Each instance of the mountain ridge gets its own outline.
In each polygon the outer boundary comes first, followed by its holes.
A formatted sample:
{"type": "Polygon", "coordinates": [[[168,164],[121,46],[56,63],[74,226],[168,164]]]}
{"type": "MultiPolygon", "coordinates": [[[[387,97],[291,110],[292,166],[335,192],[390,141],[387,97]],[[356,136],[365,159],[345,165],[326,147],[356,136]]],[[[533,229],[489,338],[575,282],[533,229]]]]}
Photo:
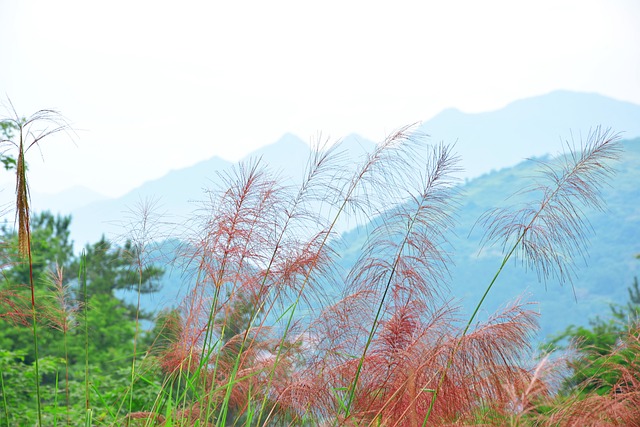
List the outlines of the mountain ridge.
{"type": "MultiPolygon", "coordinates": [[[[480,113],[465,113],[456,109],[447,109],[417,126],[414,131],[430,136],[429,143],[455,143],[455,150],[462,159],[461,167],[466,171],[459,177],[469,179],[492,171],[515,165],[524,158],[557,153],[563,139],[585,135],[590,129],[599,124],[623,132],[624,139],[640,136],[640,106],[624,101],[615,100],[601,95],[567,91],[555,91],[545,95],[514,101],[497,110],[480,113]]],[[[180,222],[189,217],[199,202],[206,199],[206,189],[217,185],[219,175],[231,170],[233,163],[215,156],[188,167],[169,171],[158,179],[149,181],[118,198],[99,200],[60,213],[73,215],[72,232],[78,247],[98,239],[103,232],[109,237],[122,235],[123,216],[131,216],[131,209],[152,199],[168,217],[168,221],[180,222]]],[[[292,133],[286,133],[276,141],[260,148],[244,157],[243,161],[260,158],[272,170],[279,172],[281,177],[295,183],[301,181],[310,150],[308,144],[292,133]]],[[[356,158],[374,147],[374,143],[355,133],[342,138],[345,155],[356,158]]]]}
{"type": "MultiPolygon", "coordinates": [[[[588,223],[587,235],[589,255],[584,265],[578,261],[573,282],[563,284],[552,278],[543,283],[534,271],[529,271],[516,261],[509,262],[482,306],[478,320],[489,318],[495,311],[513,301],[520,300],[534,304],[529,307],[540,313],[540,330],[533,342],[541,342],[572,324],[586,326],[591,318],[596,316],[607,317],[610,304],[624,304],[627,297],[627,288],[640,273],[640,262],[634,258],[640,253],[640,195],[635,186],[640,180],[640,138],[622,141],[624,151],[621,160],[612,166],[617,172],[604,191],[605,210],[589,209],[583,213],[588,223]]],[[[441,290],[442,298],[460,305],[460,317],[465,318],[472,312],[502,261],[503,254],[499,247],[486,247],[481,251],[483,230],[477,224],[478,218],[490,209],[507,206],[514,202],[509,196],[528,185],[539,165],[536,159],[522,161],[518,165],[487,173],[457,186],[462,197],[456,203],[456,224],[449,234],[451,261],[448,265],[450,276],[446,286],[441,290]]],[[[370,222],[343,233],[338,244],[340,248],[338,266],[335,271],[348,272],[355,263],[375,223],[370,222]]],[[[165,278],[162,290],[156,295],[143,295],[143,309],[166,308],[175,305],[189,288],[189,284],[182,275],[169,272],[165,278]]],[[[341,289],[323,289],[324,294],[340,297],[341,289]]],[[[135,300],[136,295],[123,293],[124,298],[135,300]]],[[[338,287],[342,280],[338,278],[335,282],[338,287]]]]}

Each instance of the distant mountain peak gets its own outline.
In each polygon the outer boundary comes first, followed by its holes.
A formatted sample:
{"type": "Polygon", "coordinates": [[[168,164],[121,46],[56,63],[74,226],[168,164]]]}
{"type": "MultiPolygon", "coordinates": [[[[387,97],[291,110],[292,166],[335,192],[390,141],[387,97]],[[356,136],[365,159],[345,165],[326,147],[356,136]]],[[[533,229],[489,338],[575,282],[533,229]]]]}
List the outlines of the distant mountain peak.
{"type": "Polygon", "coordinates": [[[300,137],[292,133],[284,133],[279,139],[252,152],[241,160],[245,161],[249,159],[266,156],[268,158],[274,157],[273,153],[276,153],[276,156],[280,156],[284,155],[286,157],[286,152],[304,152],[309,150],[309,145],[304,142],[300,137]]]}
{"type": "MultiPolygon", "coordinates": [[[[584,136],[598,124],[623,132],[624,137],[629,139],[640,136],[640,106],[599,95],[561,90],[514,102],[494,112],[471,114],[452,108],[446,109],[432,119],[421,124],[416,130],[429,136],[429,143],[455,143],[455,150],[462,160],[460,165],[466,172],[459,177],[466,178],[477,177],[492,170],[498,170],[515,165],[524,159],[557,153],[560,140],[584,136]]],[[[219,175],[231,170],[232,164],[216,156],[187,168],[174,170],[159,178],[146,183],[118,199],[97,201],[81,208],[73,209],[74,219],[73,226],[77,241],[93,241],[105,231],[104,225],[121,216],[127,205],[137,202],[141,197],[160,196],[163,203],[180,217],[190,217],[194,206],[192,202],[206,199],[205,189],[215,188],[219,175]]],[[[261,158],[261,163],[283,178],[290,177],[292,186],[302,181],[310,152],[309,144],[293,133],[285,133],[277,140],[251,153],[242,160],[261,158]]],[[[347,158],[359,161],[364,153],[374,150],[375,143],[353,132],[343,138],[331,138],[328,142],[343,141],[340,149],[347,158]]]]}
{"type": "Polygon", "coordinates": [[[291,142],[295,143],[299,142],[303,142],[301,138],[298,136],[292,133],[289,132],[285,132],[275,143],[291,143],[291,142]]]}
{"type": "Polygon", "coordinates": [[[455,109],[447,109],[421,125],[420,131],[431,136],[431,142],[456,143],[456,150],[460,156],[465,178],[476,177],[490,170],[513,166],[525,158],[557,153],[560,141],[576,139],[576,144],[584,141],[590,132],[598,126],[612,129],[616,132],[622,132],[625,138],[632,138],[640,136],[640,106],[624,101],[620,101],[597,94],[559,90],[546,94],[515,101],[498,110],[480,113],[465,113],[455,109]]]}
{"type": "Polygon", "coordinates": [[[470,113],[465,113],[459,109],[457,108],[451,107],[443,110],[434,116],[431,120],[442,119],[443,117],[448,119],[452,117],[455,117],[467,114],[469,114],[470,113]]]}

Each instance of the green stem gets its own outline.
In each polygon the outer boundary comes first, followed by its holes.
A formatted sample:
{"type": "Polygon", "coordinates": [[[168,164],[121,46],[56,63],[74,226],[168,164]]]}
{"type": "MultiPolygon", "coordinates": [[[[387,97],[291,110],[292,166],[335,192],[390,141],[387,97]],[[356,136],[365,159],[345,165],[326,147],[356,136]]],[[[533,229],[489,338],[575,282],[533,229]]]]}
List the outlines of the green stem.
{"type": "Polygon", "coordinates": [[[68,353],[67,330],[67,319],[65,319],[65,323],[63,339],[64,350],[65,358],[64,356],[65,366],[65,386],[66,406],[66,410],[67,426],[71,425],[70,420],[70,401],[69,378],[69,362],[68,353]]]}
{"type": "MultiPolygon", "coordinates": [[[[139,322],[140,305],[141,297],[141,292],[143,269],[142,261],[138,253],[138,272],[137,295],[137,302],[135,320],[135,329],[133,345],[133,352],[131,370],[131,375],[129,391],[129,405],[128,409],[130,414],[132,412],[133,404],[133,394],[136,370],[135,369],[137,345],[137,342],[140,329],[139,322]]],[[[127,427],[130,423],[130,417],[127,417],[127,427]]]]}
{"type": "Polygon", "coordinates": [[[83,290],[84,300],[83,308],[85,325],[85,401],[85,407],[87,416],[89,421],[91,415],[90,408],[90,394],[89,371],[89,339],[88,314],[88,294],[87,289],[86,266],[86,251],[83,249],[80,257],[79,280],[83,290]]]}
{"type": "Polygon", "coordinates": [[[37,312],[35,304],[35,293],[33,271],[33,262],[31,248],[30,226],[27,226],[27,250],[29,266],[29,275],[31,294],[32,320],[33,341],[35,357],[34,365],[35,369],[35,380],[37,405],[38,425],[43,427],[42,420],[41,395],[40,388],[39,363],[38,341],[37,326],[37,312]]]}
{"type": "MultiPolygon", "coordinates": [[[[54,396],[54,408],[58,409],[59,381],[59,373],[57,369],[56,371],[55,381],[54,396]]],[[[57,427],[58,423],[58,417],[57,410],[54,414],[54,418],[53,423],[54,421],[54,427],[57,427]]]]}
{"type": "Polygon", "coordinates": [[[10,425],[9,420],[9,416],[7,399],[7,395],[4,382],[4,373],[0,371],[0,388],[2,391],[3,402],[4,408],[4,413],[6,422],[6,426],[9,427],[10,425]]]}
{"type": "Polygon", "coordinates": [[[398,249],[398,252],[396,256],[386,284],[385,289],[378,307],[370,332],[361,357],[360,358],[354,379],[348,391],[349,397],[345,410],[345,418],[349,418],[350,409],[354,399],[358,381],[360,376],[366,355],[377,329],[377,324],[382,312],[391,284],[393,278],[405,246],[411,233],[420,210],[411,218],[407,232],[402,243],[398,249]]]}
{"type": "Polygon", "coordinates": [[[499,268],[496,272],[494,276],[474,310],[467,323],[460,338],[457,342],[447,362],[445,369],[440,377],[438,384],[433,393],[427,413],[423,422],[422,426],[425,427],[431,414],[440,390],[446,376],[453,363],[453,359],[460,347],[463,339],[466,335],[485,300],[502,271],[524,237],[528,228],[519,236],[519,237],[509,252],[504,258],[499,268]]]}

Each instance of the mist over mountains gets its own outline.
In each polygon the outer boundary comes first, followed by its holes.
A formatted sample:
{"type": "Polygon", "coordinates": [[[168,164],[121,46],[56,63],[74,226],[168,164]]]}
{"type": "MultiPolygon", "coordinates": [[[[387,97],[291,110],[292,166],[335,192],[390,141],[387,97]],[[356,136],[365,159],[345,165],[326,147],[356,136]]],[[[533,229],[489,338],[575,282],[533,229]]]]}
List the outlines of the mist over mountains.
{"type": "MultiPolygon", "coordinates": [[[[610,302],[624,303],[627,288],[638,273],[640,264],[633,256],[640,253],[640,196],[637,187],[640,175],[640,106],[607,98],[599,95],[559,91],[542,96],[516,101],[497,111],[469,115],[454,109],[446,110],[415,128],[418,133],[429,135],[429,142],[454,144],[463,166],[461,191],[464,196],[459,212],[455,236],[451,239],[455,266],[451,272],[451,299],[459,301],[466,311],[477,302],[499,260],[490,252],[478,255],[480,235],[471,232],[478,217],[487,210],[504,205],[506,198],[521,187],[524,179],[532,174],[534,163],[523,159],[557,154],[579,144],[597,125],[618,132],[624,140],[625,151],[612,187],[606,190],[607,212],[586,212],[593,229],[588,266],[579,266],[574,284],[562,287],[557,283],[541,283],[534,274],[512,265],[483,308],[486,316],[501,305],[529,291],[541,314],[541,337],[558,331],[571,324],[583,324],[594,315],[606,315],[610,302]]],[[[87,243],[97,241],[103,233],[115,240],[126,239],[128,225],[135,227],[142,217],[145,204],[149,204],[163,225],[157,238],[180,237],[185,230],[181,227],[196,215],[201,202],[207,199],[207,190],[220,184],[222,177],[235,165],[217,156],[187,168],[171,171],[159,179],[150,181],[119,198],[109,199],[82,188],[72,189],[58,195],[45,197],[34,192],[32,206],[36,212],[46,209],[74,216],[71,227],[76,251],[87,243]]],[[[296,135],[285,134],[277,141],[250,154],[244,161],[260,161],[278,174],[284,184],[295,184],[301,181],[310,152],[309,144],[296,135]]],[[[143,297],[143,308],[148,310],[175,305],[184,284],[180,274],[168,271],[160,293],[143,297]]],[[[350,230],[345,224],[343,265],[348,268],[367,235],[366,227],[350,230]]],[[[375,143],[357,135],[350,135],[342,139],[346,157],[356,160],[375,147],[375,143]]],[[[10,200],[13,189],[5,189],[1,196],[10,200]]]]}
{"type": "MultiPolygon", "coordinates": [[[[589,320],[598,316],[607,318],[610,304],[625,304],[628,295],[626,290],[640,273],[640,261],[635,258],[640,252],[640,194],[637,190],[637,184],[640,180],[640,138],[623,141],[624,156],[615,166],[616,174],[611,183],[604,191],[605,210],[589,209],[583,212],[587,222],[588,255],[583,259],[578,256],[572,282],[562,283],[553,277],[546,281],[540,279],[535,271],[527,270],[520,262],[513,260],[506,265],[504,271],[483,304],[478,320],[486,319],[502,307],[519,299],[532,304],[531,308],[539,313],[540,330],[533,342],[540,342],[572,325],[587,325],[589,320]]],[[[455,226],[447,235],[451,263],[447,265],[450,275],[445,281],[446,286],[439,291],[440,295],[460,308],[460,318],[466,318],[472,312],[502,261],[504,254],[498,246],[482,246],[483,227],[477,224],[478,218],[488,210],[511,205],[514,201],[509,197],[527,186],[540,170],[538,160],[526,160],[514,166],[489,173],[461,185],[459,202],[455,210],[455,226]]],[[[184,275],[179,265],[175,270],[168,269],[159,292],[142,296],[141,305],[146,312],[176,306],[191,286],[192,276],[184,275]]],[[[347,273],[356,262],[376,224],[375,219],[342,234],[337,245],[338,261],[336,271],[347,273]]],[[[154,248],[152,257],[169,259],[181,243],[171,239],[154,248]]],[[[342,278],[336,276],[331,287],[322,289],[326,295],[340,298],[342,278]]],[[[138,299],[134,291],[119,294],[131,303],[138,299]]],[[[313,311],[322,309],[314,306],[313,311]]]]}
{"type": "MultiPolygon", "coordinates": [[[[558,91],[545,95],[516,101],[497,111],[473,114],[464,113],[454,109],[446,110],[418,126],[415,131],[428,135],[431,143],[443,142],[456,145],[454,151],[460,155],[463,170],[459,177],[468,180],[499,169],[516,165],[525,158],[561,152],[565,141],[578,143],[596,126],[613,129],[627,139],[640,136],[640,106],[594,94],[558,91]]],[[[47,209],[64,214],[73,214],[72,235],[78,251],[85,243],[97,241],[104,232],[111,238],[124,235],[128,224],[140,216],[140,205],[150,203],[166,223],[182,223],[191,217],[199,202],[207,198],[206,189],[215,188],[221,174],[233,167],[232,163],[218,157],[213,157],[187,168],[171,171],[161,178],[148,182],[119,198],[108,199],[85,189],[73,189],[58,195],[43,197],[35,192],[32,196],[32,205],[36,211],[47,209]]],[[[297,135],[285,134],[277,141],[257,150],[243,160],[259,159],[291,183],[300,182],[310,151],[309,144],[297,135]]],[[[375,142],[354,134],[343,138],[344,146],[354,159],[373,148],[375,142]]],[[[10,199],[13,191],[6,189],[0,197],[10,199]]]]}
{"type": "Polygon", "coordinates": [[[579,93],[566,91],[557,91],[545,95],[516,101],[497,111],[475,114],[467,114],[454,109],[445,110],[430,120],[422,124],[420,129],[431,136],[433,142],[443,141],[447,143],[456,142],[455,151],[460,154],[465,177],[473,178],[494,170],[515,165],[527,158],[538,157],[548,154],[554,155],[566,150],[566,142],[573,143],[579,146],[581,140],[586,138],[590,130],[598,126],[620,132],[623,139],[630,139],[640,136],[640,106],[594,94],[579,93]]]}

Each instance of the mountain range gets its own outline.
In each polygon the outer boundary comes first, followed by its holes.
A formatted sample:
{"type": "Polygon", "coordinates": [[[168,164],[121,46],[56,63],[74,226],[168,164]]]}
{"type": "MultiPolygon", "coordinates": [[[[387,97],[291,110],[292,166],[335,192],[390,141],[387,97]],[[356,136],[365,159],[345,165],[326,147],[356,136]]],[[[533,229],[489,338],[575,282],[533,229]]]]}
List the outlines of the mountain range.
{"type": "MultiPolygon", "coordinates": [[[[553,277],[545,281],[519,261],[512,260],[506,267],[483,304],[480,318],[489,316],[501,307],[518,299],[532,303],[532,307],[540,313],[540,339],[556,333],[571,325],[584,325],[597,316],[608,317],[610,304],[626,304],[629,289],[640,272],[640,223],[640,192],[637,185],[640,180],[640,138],[622,141],[623,151],[621,159],[613,165],[616,172],[611,181],[603,190],[604,209],[584,209],[580,212],[586,222],[587,253],[583,259],[578,255],[572,280],[564,283],[553,277]]],[[[487,211],[513,205],[520,190],[528,187],[534,177],[539,176],[540,168],[539,159],[531,159],[511,167],[485,174],[460,186],[460,203],[456,210],[456,224],[449,238],[451,260],[450,279],[447,298],[460,304],[464,318],[472,312],[499,267],[505,255],[499,246],[483,247],[482,240],[485,230],[477,220],[487,211]]],[[[353,254],[342,259],[344,269],[353,264],[368,235],[368,227],[364,226],[342,236],[345,254],[353,254]]]]}
{"type": "MultiPolygon", "coordinates": [[[[625,151],[612,187],[604,195],[610,210],[603,212],[587,212],[595,234],[591,240],[589,268],[578,268],[577,278],[572,286],[560,287],[558,283],[540,283],[535,274],[513,265],[482,308],[485,314],[527,291],[541,313],[541,337],[557,332],[570,324],[584,324],[588,318],[598,314],[605,315],[611,302],[624,303],[626,296],[626,288],[637,274],[639,262],[633,257],[640,252],[640,196],[636,186],[640,179],[640,139],[633,139],[640,136],[640,106],[592,94],[558,91],[542,96],[516,101],[497,111],[475,114],[464,113],[454,109],[446,110],[414,128],[416,132],[429,135],[430,141],[454,144],[463,166],[461,191],[465,196],[459,210],[457,229],[451,243],[455,250],[453,260],[456,266],[451,272],[451,299],[460,300],[464,310],[471,310],[500,261],[494,256],[478,255],[480,236],[470,233],[478,217],[486,210],[500,206],[506,197],[518,189],[517,182],[531,174],[534,163],[523,159],[554,154],[580,143],[596,125],[612,129],[625,139],[625,151]]],[[[119,198],[108,199],[84,189],[76,189],[49,199],[32,194],[34,209],[48,209],[73,216],[72,234],[77,250],[86,243],[97,241],[103,233],[116,240],[144,217],[145,206],[150,206],[162,225],[158,238],[181,236],[180,226],[190,219],[207,195],[206,190],[220,185],[221,177],[235,165],[217,156],[187,168],[171,171],[159,179],[148,182],[119,198]]],[[[310,151],[309,145],[296,135],[286,134],[277,141],[252,153],[244,161],[259,158],[286,181],[300,182],[310,151]]],[[[153,309],[174,304],[181,289],[180,277],[168,273],[161,292],[145,297],[146,309],[153,309]]],[[[375,143],[357,135],[350,135],[343,140],[347,155],[354,159],[374,148],[375,143]]],[[[346,254],[357,254],[366,236],[366,228],[348,231],[345,226],[343,237],[346,254]]],[[[346,255],[342,262],[347,266],[352,260],[346,255]]]]}
{"type": "MultiPolygon", "coordinates": [[[[602,194],[607,209],[586,209],[582,212],[587,221],[586,233],[588,254],[583,260],[578,256],[572,281],[563,283],[556,279],[544,280],[515,260],[506,265],[503,273],[484,302],[478,319],[490,317],[496,310],[518,299],[532,304],[531,308],[539,313],[540,330],[534,340],[539,342],[571,325],[586,325],[591,318],[609,316],[609,304],[625,304],[628,296],[627,289],[640,272],[640,261],[636,259],[640,252],[640,192],[636,190],[640,178],[640,138],[622,141],[623,156],[614,166],[617,173],[602,194]]],[[[521,162],[515,166],[484,174],[459,186],[460,199],[455,210],[455,226],[448,234],[447,250],[451,257],[448,267],[450,276],[442,296],[460,307],[461,318],[465,318],[472,312],[502,261],[503,254],[499,247],[483,247],[482,238],[485,230],[476,222],[487,210],[512,205],[514,193],[528,186],[539,170],[539,158],[521,162]]],[[[159,293],[142,296],[141,303],[144,310],[149,311],[175,306],[190,286],[188,276],[179,269],[166,271],[159,293]]],[[[340,235],[338,271],[348,272],[362,251],[375,224],[374,219],[340,235]]],[[[174,239],[160,243],[152,257],[162,258],[174,253],[179,241],[174,239]]],[[[134,293],[123,292],[121,296],[133,303],[137,297],[134,293]]],[[[339,295],[339,289],[323,289],[327,295],[339,295]]]]}
{"type": "MultiPolygon", "coordinates": [[[[640,136],[640,106],[594,94],[557,91],[549,94],[514,102],[497,111],[473,114],[464,113],[453,109],[446,110],[416,127],[417,132],[429,135],[429,140],[434,143],[442,142],[455,145],[455,151],[460,155],[462,169],[461,178],[472,179],[495,170],[515,165],[525,158],[557,153],[563,149],[564,141],[577,142],[596,126],[613,129],[627,139],[640,136]]],[[[78,249],[86,243],[96,241],[103,232],[110,238],[126,233],[126,225],[139,214],[141,204],[152,203],[165,223],[181,223],[192,215],[199,202],[206,199],[206,189],[216,187],[221,175],[233,167],[232,163],[218,157],[214,157],[187,168],[171,171],[161,178],[146,183],[121,197],[114,199],[94,199],[84,205],[60,212],[73,215],[72,233],[78,249]]],[[[300,181],[310,152],[309,144],[293,134],[285,134],[279,140],[248,155],[243,161],[259,158],[274,170],[296,182],[300,181]]],[[[374,147],[374,142],[354,134],[343,138],[344,146],[354,158],[374,147]]],[[[38,209],[45,208],[34,195],[34,206],[38,209]]]]}

